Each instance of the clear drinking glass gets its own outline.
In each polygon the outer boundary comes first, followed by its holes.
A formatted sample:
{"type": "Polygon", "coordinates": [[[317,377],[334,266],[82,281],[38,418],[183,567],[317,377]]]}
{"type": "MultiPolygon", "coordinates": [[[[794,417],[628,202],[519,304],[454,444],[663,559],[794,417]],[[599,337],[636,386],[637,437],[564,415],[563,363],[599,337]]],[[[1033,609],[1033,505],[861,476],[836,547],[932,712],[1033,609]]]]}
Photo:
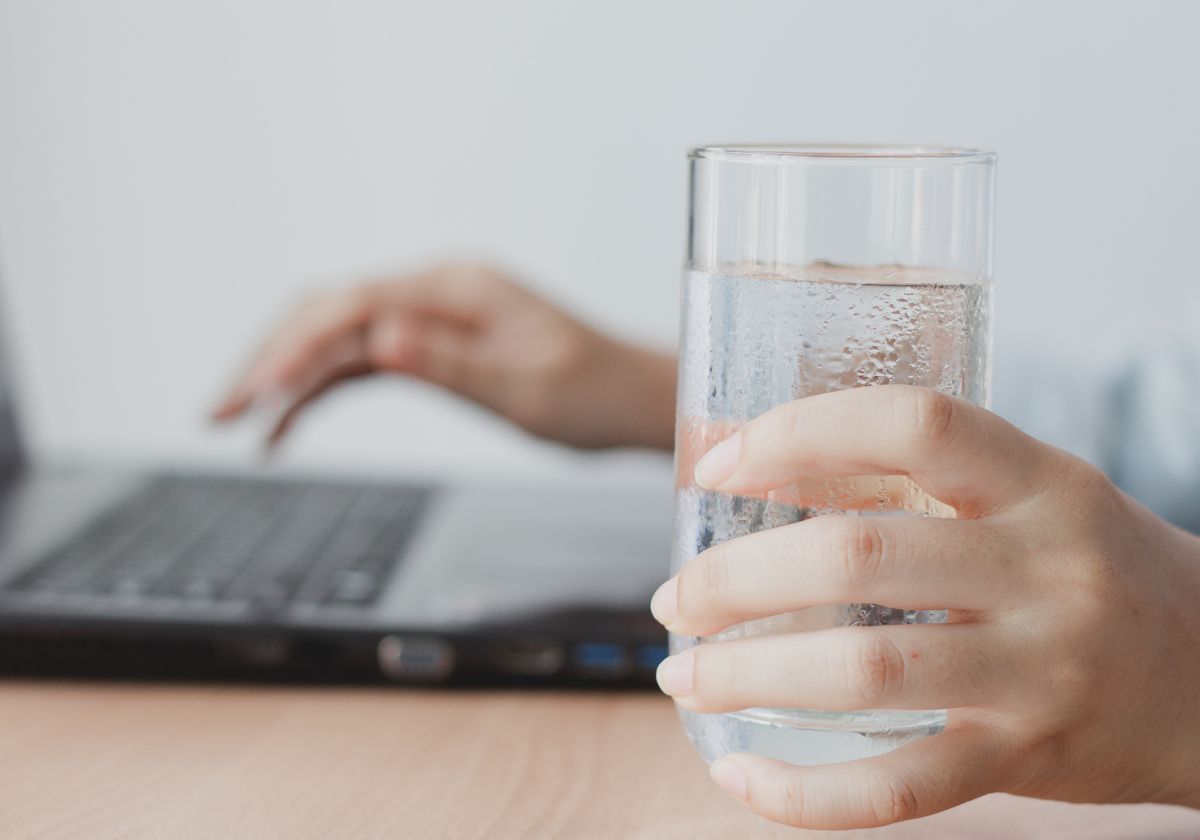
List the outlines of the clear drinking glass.
{"type": "MultiPolygon", "coordinates": [[[[825,514],[954,516],[954,512],[899,475],[806,481],[754,498],[704,491],[692,480],[696,460],[741,424],[782,403],[822,392],[894,382],[926,386],[983,406],[988,401],[992,267],[994,154],[969,149],[832,146],[744,146],[702,147],[691,151],[688,251],[683,287],[676,448],[677,493],[672,572],[707,547],[749,533],[825,514]]],[[[750,709],[728,714],[702,714],[678,709],[691,741],[708,761],[731,752],[754,752],[798,764],[830,763],[878,754],[944,727],[944,710],[838,712],[804,709],[750,709]]],[[[816,607],[739,625],[710,638],[715,640],[844,626],[945,621],[945,611],[899,610],[877,605],[854,604],[816,607]]],[[[673,654],[709,639],[672,635],[673,654]]]]}

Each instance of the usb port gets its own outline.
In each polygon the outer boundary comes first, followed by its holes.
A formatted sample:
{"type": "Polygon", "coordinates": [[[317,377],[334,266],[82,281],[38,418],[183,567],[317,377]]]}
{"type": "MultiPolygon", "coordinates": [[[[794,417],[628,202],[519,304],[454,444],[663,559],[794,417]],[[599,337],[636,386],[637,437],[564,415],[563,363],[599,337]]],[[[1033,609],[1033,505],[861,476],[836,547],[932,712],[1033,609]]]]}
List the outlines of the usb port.
{"type": "Polygon", "coordinates": [[[561,669],[565,657],[562,646],[554,641],[532,639],[503,641],[492,647],[492,660],[503,672],[519,675],[537,675],[542,676],[556,673],[561,669]]]}
{"type": "Polygon", "coordinates": [[[601,677],[617,677],[626,674],[630,668],[629,656],[623,646],[609,643],[583,643],[575,646],[573,650],[573,662],[577,670],[586,675],[601,677]]]}
{"type": "Polygon", "coordinates": [[[668,655],[668,650],[666,645],[646,645],[638,648],[636,654],[637,667],[642,670],[649,671],[656,671],[659,665],[668,655]]]}
{"type": "Polygon", "coordinates": [[[454,668],[455,660],[454,648],[445,640],[427,637],[406,637],[398,635],[390,635],[381,639],[377,647],[377,659],[382,672],[386,677],[397,680],[440,680],[448,677],[454,668]]]}

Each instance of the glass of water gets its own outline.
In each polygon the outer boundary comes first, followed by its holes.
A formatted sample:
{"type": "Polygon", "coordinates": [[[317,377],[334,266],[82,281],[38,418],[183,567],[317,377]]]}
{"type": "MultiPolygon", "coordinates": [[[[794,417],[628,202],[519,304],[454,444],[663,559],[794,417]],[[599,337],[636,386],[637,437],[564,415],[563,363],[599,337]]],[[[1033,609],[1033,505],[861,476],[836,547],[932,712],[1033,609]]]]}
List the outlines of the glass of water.
{"type": "MultiPolygon", "coordinates": [[[[897,383],[929,387],[983,406],[988,401],[992,269],[994,154],[969,149],[832,146],[743,146],[702,147],[691,151],[687,265],[683,285],[676,446],[677,496],[671,573],[709,546],[749,533],[822,515],[893,515],[954,516],[954,511],[900,476],[862,476],[836,480],[806,480],[755,498],[712,492],[697,487],[692,473],[699,458],[743,423],[780,404],[811,395],[848,388],[897,383]]],[[[944,727],[945,711],[836,711],[752,708],[729,714],[705,714],[679,709],[685,728],[706,761],[733,752],[758,753],[800,765],[837,762],[879,754],[944,727]]],[[[714,636],[715,640],[844,626],[945,621],[945,612],[890,609],[886,605],[851,604],[811,608],[741,624],[714,636]]],[[[672,635],[673,654],[710,639],[672,635]]]]}

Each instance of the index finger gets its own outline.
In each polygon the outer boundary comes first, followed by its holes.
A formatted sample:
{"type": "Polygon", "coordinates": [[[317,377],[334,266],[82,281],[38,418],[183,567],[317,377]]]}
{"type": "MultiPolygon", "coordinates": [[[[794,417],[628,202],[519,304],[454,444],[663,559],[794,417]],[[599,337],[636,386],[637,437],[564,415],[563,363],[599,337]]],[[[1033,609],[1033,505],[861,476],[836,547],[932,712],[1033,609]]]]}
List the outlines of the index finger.
{"type": "Polygon", "coordinates": [[[704,488],[738,494],[761,493],[796,483],[799,479],[878,475],[909,475],[925,492],[970,514],[1000,508],[1023,497],[1040,484],[1046,472],[1049,449],[987,410],[929,389],[898,385],[863,387],[818,395],[783,404],[750,421],[707,453],[695,467],[695,481],[704,488]]]}
{"type": "Polygon", "coordinates": [[[338,340],[360,328],[369,316],[375,291],[370,286],[311,297],[305,301],[277,326],[261,345],[213,413],[214,420],[225,420],[233,418],[249,407],[261,391],[286,387],[307,370],[311,369],[323,350],[338,340]]]}

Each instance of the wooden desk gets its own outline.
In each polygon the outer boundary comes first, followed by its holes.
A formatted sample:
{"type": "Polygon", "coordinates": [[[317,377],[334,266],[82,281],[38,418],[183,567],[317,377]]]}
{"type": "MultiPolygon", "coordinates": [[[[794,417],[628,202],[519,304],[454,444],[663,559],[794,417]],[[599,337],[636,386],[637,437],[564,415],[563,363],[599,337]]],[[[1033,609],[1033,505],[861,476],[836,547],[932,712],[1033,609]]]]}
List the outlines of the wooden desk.
{"type": "MultiPolygon", "coordinates": [[[[669,701],[656,695],[416,692],[381,689],[260,688],[0,682],[0,838],[89,838],[322,838],[437,838],[647,838],[789,838],[827,836],[774,826],[746,811],[709,782],[704,766],[686,742],[669,701]]],[[[1200,838],[1200,812],[1149,806],[1072,806],[995,796],[932,818],[879,831],[832,834],[837,837],[1104,838],[1200,838]]]]}

